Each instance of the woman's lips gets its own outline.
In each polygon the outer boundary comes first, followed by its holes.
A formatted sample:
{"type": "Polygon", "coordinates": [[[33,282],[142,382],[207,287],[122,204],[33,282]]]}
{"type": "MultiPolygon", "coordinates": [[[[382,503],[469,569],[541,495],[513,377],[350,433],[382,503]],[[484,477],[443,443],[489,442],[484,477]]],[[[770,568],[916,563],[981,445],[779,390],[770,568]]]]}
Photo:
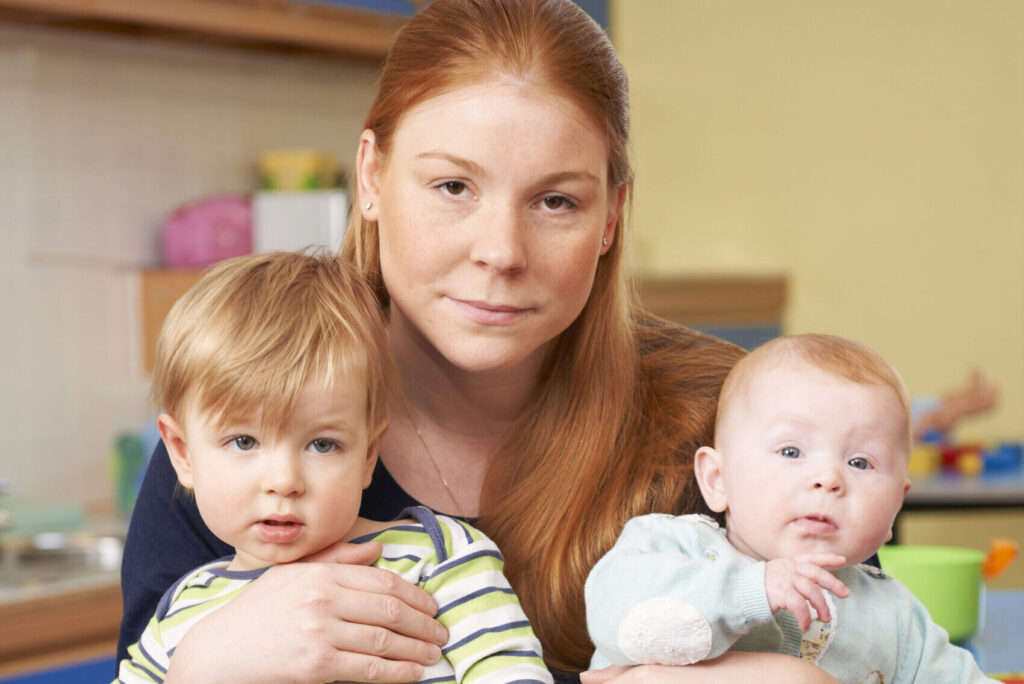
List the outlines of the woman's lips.
{"type": "Polygon", "coordinates": [[[803,531],[815,535],[827,535],[836,533],[839,527],[829,518],[825,516],[810,515],[797,518],[793,521],[794,525],[803,531]]]}
{"type": "Polygon", "coordinates": [[[267,519],[257,522],[255,526],[261,540],[267,543],[282,544],[293,542],[301,533],[304,525],[296,520],[267,519]]]}
{"type": "Polygon", "coordinates": [[[479,301],[450,298],[454,305],[468,318],[477,323],[485,325],[508,325],[518,321],[527,316],[532,309],[528,308],[523,308],[507,305],[495,304],[479,301]]]}

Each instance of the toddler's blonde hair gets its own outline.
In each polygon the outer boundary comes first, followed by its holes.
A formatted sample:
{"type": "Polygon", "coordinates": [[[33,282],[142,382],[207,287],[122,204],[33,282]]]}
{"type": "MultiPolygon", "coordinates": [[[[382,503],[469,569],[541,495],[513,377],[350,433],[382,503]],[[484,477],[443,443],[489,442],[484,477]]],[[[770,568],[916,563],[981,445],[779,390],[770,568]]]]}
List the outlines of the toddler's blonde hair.
{"type": "Polygon", "coordinates": [[[395,390],[395,369],[389,353],[386,328],[377,298],[367,283],[345,262],[327,252],[305,253],[278,252],[233,258],[216,264],[174,305],[164,323],[158,343],[153,381],[153,395],[162,410],[180,420],[186,402],[197,402],[197,410],[214,413],[222,423],[260,412],[263,429],[279,432],[287,422],[301,390],[311,380],[322,384],[327,391],[337,382],[364,382],[367,388],[367,416],[370,429],[384,421],[389,397],[395,390]]]}

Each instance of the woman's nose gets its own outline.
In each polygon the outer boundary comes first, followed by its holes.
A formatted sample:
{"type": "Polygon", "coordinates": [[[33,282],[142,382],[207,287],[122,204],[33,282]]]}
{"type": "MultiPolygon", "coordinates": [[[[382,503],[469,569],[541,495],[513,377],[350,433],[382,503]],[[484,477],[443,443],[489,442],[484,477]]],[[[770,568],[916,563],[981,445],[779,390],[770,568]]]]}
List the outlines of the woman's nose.
{"type": "Polygon", "coordinates": [[[301,495],[304,491],[304,482],[301,465],[300,457],[285,453],[275,453],[270,456],[264,470],[263,479],[263,487],[266,492],[276,494],[280,496],[294,496],[301,495]]]}
{"type": "Polygon", "coordinates": [[[471,259],[477,264],[501,273],[513,273],[521,271],[526,267],[526,243],[528,226],[526,221],[515,208],[503,204],[496,207],[491,211],[479,217],[481,222],[476,228],[471,251],[471,259]]]}

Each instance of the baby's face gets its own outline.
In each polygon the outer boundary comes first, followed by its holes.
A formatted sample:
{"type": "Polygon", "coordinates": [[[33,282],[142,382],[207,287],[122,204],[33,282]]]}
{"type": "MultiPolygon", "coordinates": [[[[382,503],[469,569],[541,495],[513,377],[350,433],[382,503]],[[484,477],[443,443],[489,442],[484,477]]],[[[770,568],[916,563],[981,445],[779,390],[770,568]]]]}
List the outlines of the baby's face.
{"type": "Polygon", "coordinates": [[[738,393],[716,436],[726,496],[727,534],[734,546],[760,561],[822,551],[842,555],[849,566],[867,560],[887,539],[910,482],[905,475],[909,450],[906,412],[895,390],[882,384],[856,384],[802,363],[788,363],[784,366],[761,371],[738,393]]]}

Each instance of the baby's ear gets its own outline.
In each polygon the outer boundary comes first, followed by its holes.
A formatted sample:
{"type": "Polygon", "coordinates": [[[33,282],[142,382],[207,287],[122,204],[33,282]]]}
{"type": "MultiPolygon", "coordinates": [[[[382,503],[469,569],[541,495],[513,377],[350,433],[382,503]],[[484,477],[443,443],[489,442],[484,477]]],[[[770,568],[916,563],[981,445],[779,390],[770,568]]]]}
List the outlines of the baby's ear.
{"type": "Polygon", "coordinates": [[[727,509],[727,500],[722,471],[721,456],[720,452],[710,447],[705,446],[698,449],[694,458],[694,470],[699,488],[706,503],[712,511],[720,513],[727,509]]]}
{"type": "Polygon", "coordinates": [[[161,413],[157,419],[157,427],[168,452],[172,466],[176,472],[180,483],[184,488],[193,489],[193,475],[189,458],[187,442],[183,427],[169,414],[161,413]]]}

